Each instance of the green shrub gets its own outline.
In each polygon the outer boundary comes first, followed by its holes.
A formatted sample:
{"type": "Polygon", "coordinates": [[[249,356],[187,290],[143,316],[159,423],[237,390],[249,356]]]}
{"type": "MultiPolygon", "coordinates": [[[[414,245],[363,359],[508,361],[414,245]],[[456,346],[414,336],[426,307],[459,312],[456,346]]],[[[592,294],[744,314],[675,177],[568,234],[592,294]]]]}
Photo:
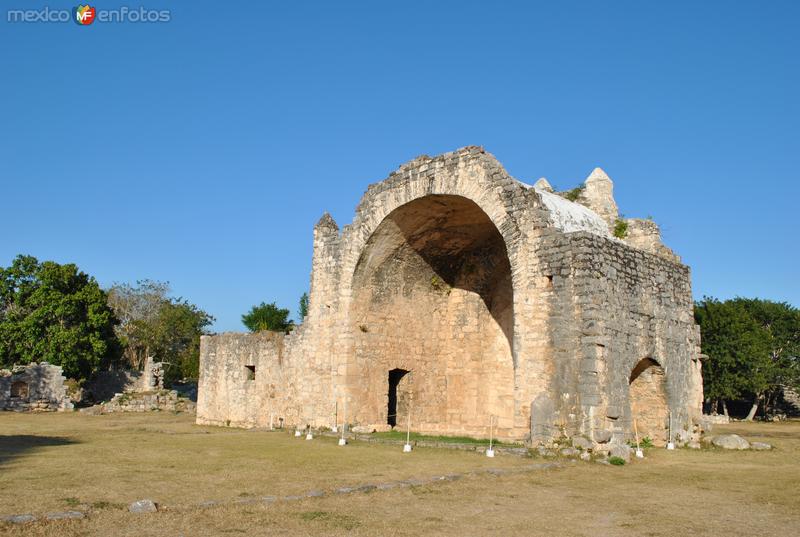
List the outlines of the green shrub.
{"type": "Polygon", "coordinates": [[[563,192],[562,196],[566,199],[573,202],[577,201],[583,191],[585,187],[583,184],[579,186],[574,188],[570,190],[563,192]]]}
{"type": "Polygon", "coordinates": [[[623,219],[617,219],[615,222],[613,233],[614,236],[620,239],[624,239],[626,237],[628,228],[628,222],[623,219]]]}
{"type": "Polygon", "coordinates": [[[608,459],[608,461],[611,465],[622,466],[626,464],[625,460],[622,458],[617,456],[613,456],[608,459]]]}

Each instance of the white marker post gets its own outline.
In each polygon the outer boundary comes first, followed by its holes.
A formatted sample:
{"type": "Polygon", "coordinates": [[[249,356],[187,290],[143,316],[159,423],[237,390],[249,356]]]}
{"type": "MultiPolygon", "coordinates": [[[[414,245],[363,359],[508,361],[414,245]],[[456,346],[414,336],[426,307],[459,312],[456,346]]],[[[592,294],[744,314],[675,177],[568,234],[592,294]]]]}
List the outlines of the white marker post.
{"type": "Polygon", "coordinates": [[[493,426],[494,416],[490,414],[490,432],[489,445],[489,449],[487,449],[485,453],[487,457],[494,458],[495,454],[493,447],[493,426]]]}
{"type": "Polygon", "coordinates": [[[338,442],[338,446],[344,446],[347,444],[346,440],[344,436],[345,435],[345,431],[347,404],[347,399],[345,398],[343,406],[343,420],[341,430],[341,436],[338,442]]]}
{"type": "Polygon", "coordinates": [[[412,451],[412,447],[410,443],[410,434],[411,412],[411,408],[409,403],[408,411],[407,426],[407,434],[406,443],[404,444],[403,451],[404,453],[408,453],[412,451]]]}
{"type": "Polygon", "coordinates": [[[313,435],[311,431],[310,425],[307,425],[307,433],[305,439],[307,440],[311,440],[313,439],[313,435]]]}
{"type": "Polygon", "coordinates": [[[673,441],[672,430],[672,414],[670,410],[669,413],[669,419],[668,438],[668,442],[666,448],[668,450],[673,450],[675,449],[675,445],[673,441]]]}
{"type": "Polygon", "coordinates": [[[295,432],[294,436],[297,437],[301,437],[302,435],[302,433],[300,429],[299,428],[295,430],[295,432]]]}
{"type": "Polygon", "coordinates": [[[636,419],[633,420],[636,441],[636,445],[635,456],[638,458],[644,458],[643,450],[640,447],[639,437],[638,433],[638,429],[636,419]]]}

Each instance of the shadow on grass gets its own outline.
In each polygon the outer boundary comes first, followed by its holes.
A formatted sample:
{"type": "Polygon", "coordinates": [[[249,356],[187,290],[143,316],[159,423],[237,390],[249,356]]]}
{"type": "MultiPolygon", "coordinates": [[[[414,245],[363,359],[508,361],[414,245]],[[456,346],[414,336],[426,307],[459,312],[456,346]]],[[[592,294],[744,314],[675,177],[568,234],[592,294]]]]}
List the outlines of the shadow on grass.
{"type": "Polygon", "coordinates": [[[67,445],[79,443],[71,439],[64,437],[41,436],[35,435],[0,435],[0,466],[8,463],[28,453],[43,447],[67,445]]]}

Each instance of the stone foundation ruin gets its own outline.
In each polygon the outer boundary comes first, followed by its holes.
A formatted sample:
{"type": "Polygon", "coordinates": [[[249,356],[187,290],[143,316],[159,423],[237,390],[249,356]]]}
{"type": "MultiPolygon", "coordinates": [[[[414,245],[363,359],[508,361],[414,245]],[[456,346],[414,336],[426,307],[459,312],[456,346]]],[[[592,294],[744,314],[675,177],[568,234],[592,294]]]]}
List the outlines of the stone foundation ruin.
{"type": "Polygon", "coordinates": [[[546,443],[557,437],[581,435],[598,443],[631,439],[635,419],[641,435],[664,443],[671,415],[673,431],[690,432],[701,417],[702,389],[698,327],[694,323],[689,269],[661,241],[657,225],[649,220],[620,219],[612,193],[613,183],[598,167],[577,190],[558,194],[542,179],[532,186],[511,178],[494,157],[474,146],[432,158],[424,155],[404,165],[382,182],[371,185],[359,204],[353,223],[341,229],[326,213],[315,226],[309,312],[302,325],[288,335],[266,332],[251,334],[230,333],[202,337],[197,423],[247,427],[294,426],[330,427],[343,422],[380,431],[408,423],[417,432],[488,437],[491,420],[500,438],[546,443]]]}
{"type": "Polygon", "coordinates": [[[0,370],[0,410],[41,412],[70,410],[74,407],[66,392],[65,379],[62,372],[62,368],[45,362],[15,366],[10,370],[0,370]]]}

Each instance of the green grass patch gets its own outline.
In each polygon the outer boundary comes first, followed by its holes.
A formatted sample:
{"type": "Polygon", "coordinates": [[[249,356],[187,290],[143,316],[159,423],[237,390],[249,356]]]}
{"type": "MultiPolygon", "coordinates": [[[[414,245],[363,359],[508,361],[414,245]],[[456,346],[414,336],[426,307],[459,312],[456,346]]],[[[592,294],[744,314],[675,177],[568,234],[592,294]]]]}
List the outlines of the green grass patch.
{"type": "MultiPolygon", "coordinates": [[[[426,435],[419,433],[411,432],[410,437],[410,441],[420,441],[461,444],[488,445],[489,440],[463,436],[426,435]]],[[[371,433],[372,438],[401,441],[405,441],[407,436],[405,431],[394,430],[392,431],[371,433]]],[[[517,447],[522,444],[516,443],[511,443],[494,440],[492,445],[503,447],[517,447]]]]}
{"type": "Polygon", "coordinates": [[[360,526],[360,522],[353,516],[323,511],[307,511],[299,514],[301,520],[313,523],[322,524],[328,527],[350,531],[360,526]]]}
{"type": "Polygon", "coordinates": [[[124,508],[124,504],[105,501],[96,501],[91,504],[92,509],[102,510],[107,509],[115,509],[119,510],[124,508]]]}

